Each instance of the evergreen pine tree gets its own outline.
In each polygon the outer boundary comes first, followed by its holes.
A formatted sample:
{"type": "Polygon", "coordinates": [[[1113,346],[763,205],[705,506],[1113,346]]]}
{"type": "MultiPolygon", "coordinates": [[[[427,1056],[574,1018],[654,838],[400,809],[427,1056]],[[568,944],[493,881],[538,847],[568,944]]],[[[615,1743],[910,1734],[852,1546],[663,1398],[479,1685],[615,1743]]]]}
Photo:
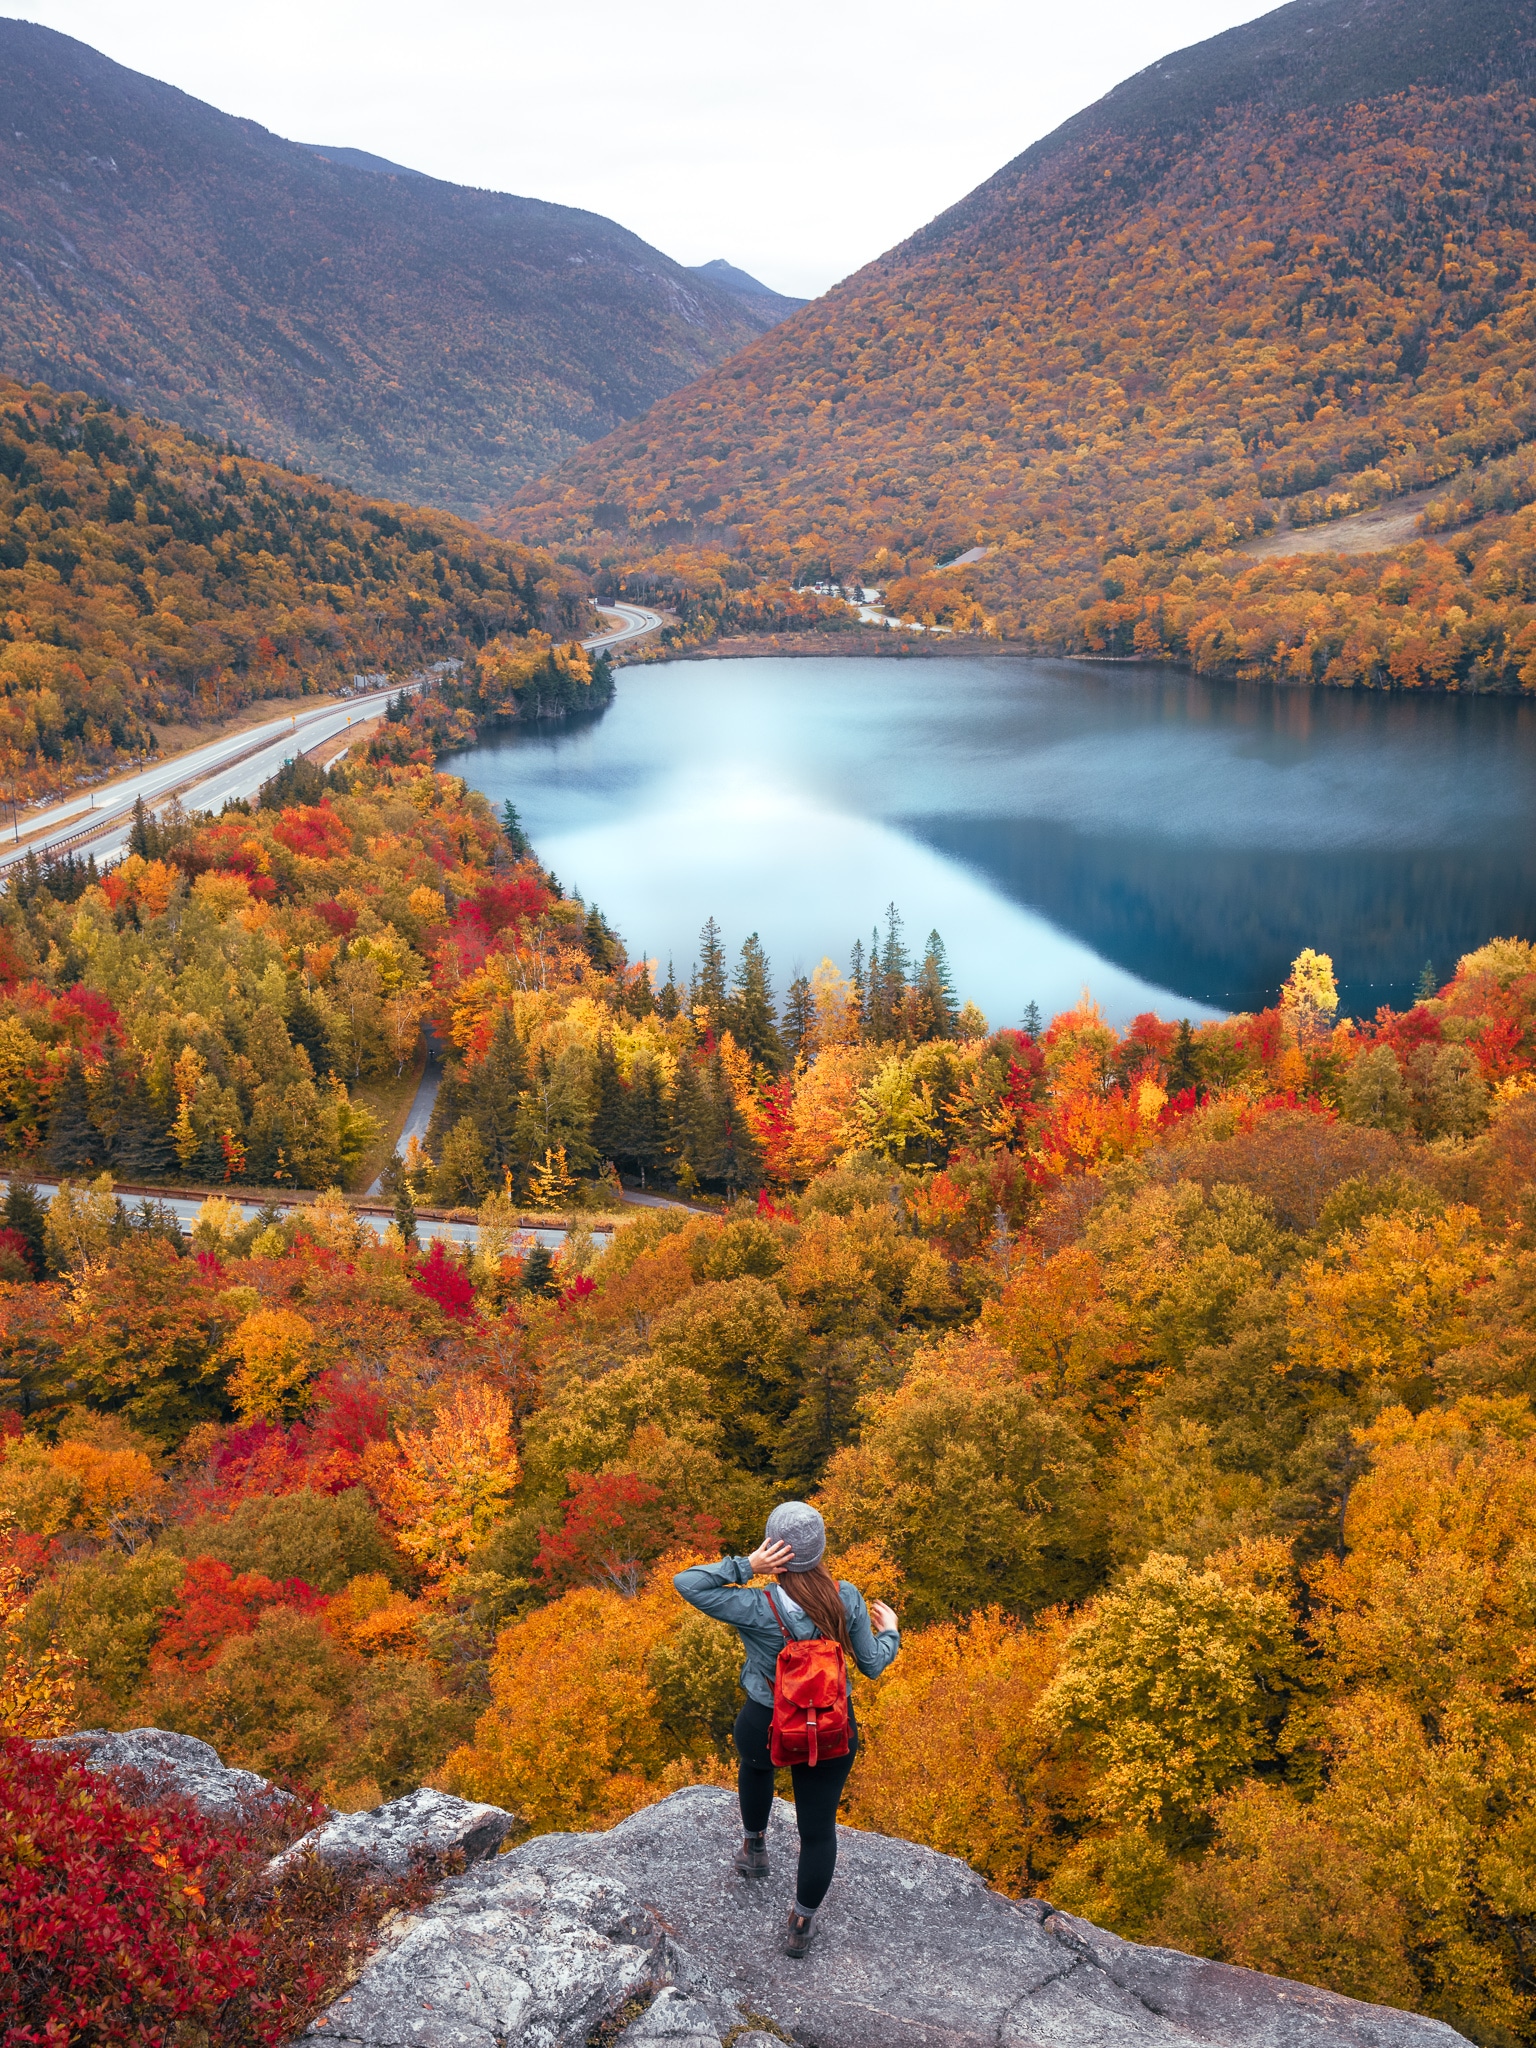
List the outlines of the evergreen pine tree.
{"type": "Polygon", "coordinates": [[[676,982],[673,962],[669,958],[667,979],[657,994],[656,1005],[658,1013],[667,1022],[676,1020],[681,1008],[681,993],[676,982]]]}
{"type": "Polygon", "coordinates": [[[605,1034],[598,1045],[594,1073],[596,1108],[591,1130],[591,1141],[599,1160],[617,1159],[624,1151],[629,1125],[627,1094],[619,1069],[612,1038],[605,1034]]]}
{"type": "Polygon", "coordinates": [[[1433,999],[1438,994],[1439,986],[1433,961],[1427,959],[1418,978],[1415,991],[1416,1001],[1421,1002],[1433,999]]]}
{"type": "Polygon", "coordinates": [[[643,1186],[647,1173],[654,1173],[665,1154],[668,1131],[668,1111],[660,1066],[650,1054],[642,1052],[635,1059],[625,1100],[625,1123],[619,1151],[639,1169],[643,1186]]]}
{"type": "Polygon", "coordinates": [[[778,1028],[776,1008],[772,994],[769,963],[755,931],[743,944],[731,994],[725,1008],[724,1023],[755,1064],[775,1074],[781,1071],[785,1063],[785,1047],[778,1028]]]}
{"type": "Polygon", "coordinates": [[[54,1094],[49,1122],[48,1153],[50,1163],[59,1173],[71,1173],[100,1167],[104,1160],[105,1147],[92,1121],[83,1065],[78,1053],[71,1053],[62,1081],[54,1094]]]}
{"type": "Polygon", "coordinates": [[[531,854],[532,849],[521,822],[515,804],[509,799],[504,802],[502,817],[503,833],[514,856],[520,859],[531,854]]]}
{"type": "Polygon", "coordinates": [[[425,1148],[433,1159],[439,1158],[448,1134],[470,1109],[469,1092],[464,1081],[462,1063],[456,1059],[449,1059],[444,1065],[425,1139],[425,1148]]]}
{"type": "Polygon", "coordinates": [[[655,1013],[657,1006],[652,984],[649,962],[642,960],[627,984],[624,999],[624,1007],[629,1015],[639,1020],[655,1013]]]}
{"type": "Polygon", "coordinates": [[[809,1043],[815,1022],[814,1001],[810,981],[802,972],[793,979],[787,992],[782,1034],[791,1062],[809,1050],[809,1043]]]}
{"type": "Polygon", "coordinates": [[[1170,1056],[1168,1070],[1168,1088],[1170,1094],[1177,1094],[1198,1085],[1199,1077],[1198,1059],[1189,1020],[1185,1018],[1181,1021],[1174,1047],[1170,1056]]]}
{"type": "Polygon", "coordinates": [[[146,808],[143,797],[139,794],[135,800],[128,842],[129,855],[138,855],[146,860],[156,857],[159,850],[159,832],[152,817],[146,808]]]}
{"type": "Polygon", "coordinates": [[[552,1252],[541,1242],[536,1242],[525,1256],[521,1283],[524,1290],[533,1294],[548,1295],[557,1291],[558,1285],[552,1252]]]}
{"type": "Polygon", "coordinates": [[[468,1109],[480,1133],[492,1179],[499,1182],[508,1166],[516,1167],[518,1156],[518,1127],[520,1100],[527,1085],[527,1062],[510,1009],[503,1009],[497,1019],[486,1055],[466,1092],[468,1109]]]}
{"type": "Polygon", "coordinates": [[[952,1038],[955,1034],[958,1007],[942,938],[936,929],[930,931],[917,981],[923,1036],[929,1038],[952,1038]]]}
{"type": "Polygon", "coordinates": [[[882,1044],[892,1036],[892,1022],[877,929],[872,928],[871,941],[866,972],[866,992],[863,1006],[864,1036],[871,1043],[882,1044]]]}
{"type": "Polygon", "coordinates": [[[25,1241],[35,1276],[41,1277],[45,1269],[45,1231],[46,1205],[37,1195],[35,1184],[23,1176],[13,1174],[10,1178],[4,1202],[0,1207],[0,1226],[15,1230],[25,1241]]]}
{"type": "Polygon", "coordinates": [[[850,983],[853,993],[856,1015],[861,1031],[867,1033],[868,1017],[868,985],[864,950],[861,941],[855,940],[850,957],[850,983]]]}
{"type": "Polygon", "coordinates": [[[728,997],[726,962],[718,925],[712,915],[706,921],[700,935],[700,959],[690,991],[690,1008],[704,1008],[711,1029],[717,1032],[721,1028],[728,997]]]}
{"type": "Polygon", "coordinates": [[[708,1179],[717,1177],[719,1135],[716,1107],[692,1057],[679,1058],[668,1106],[666,1150],[675,1170],[686,1163],[697,1177],[708,1179]]]}
{"type": "Polygon", "coordinates": [[[898,1036],[909,981],[910,957],[903,941],[903,921],[892,901],[886,911],[886,934],[880,956],[882,995],[888,1021],[888,1036],[898,1036]]]}
{"type": "Polygon", "coordinates": [[[414,1249],[418,1244],[416,1210],[409,1181],[403,1171],[397,1175],[396,1183],[393,1220],[407,1248],[414,1249]]]}
{"type": "Polygon", "coordinates": [[[588,912],[584,927],[584,939],[589,961],[601,972],[610,972],[618,964],[622,952],[617,935],[603,917],[599,909],[594,904],[588,912]]]}
{"type": "Polygon", "coordinates": [[[331,1048],[323,1014],[318,1005],[301,983],[295,983],[291,991],[285,1020],[289,1036],[295,1046],[301,1046],[309,1057],[312,1069],[317,1076],[329,1073],[332,1068],[331,1048]]]}
{"type": "Polygon", "coordinates": [[[1032,1039],[1038,1039],[1043,1027],[1043,1019],[1038,1003],[1032,1000],[1026,1006],[1022,1020],[1022,1028],[1032,1039]]]}

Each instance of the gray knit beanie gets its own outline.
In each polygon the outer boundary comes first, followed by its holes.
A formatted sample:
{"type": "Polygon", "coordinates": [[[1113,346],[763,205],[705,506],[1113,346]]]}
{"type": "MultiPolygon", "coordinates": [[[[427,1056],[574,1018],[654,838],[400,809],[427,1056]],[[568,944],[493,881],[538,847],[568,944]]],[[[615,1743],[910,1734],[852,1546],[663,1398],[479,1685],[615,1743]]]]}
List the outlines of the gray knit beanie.
{"type": "Polygon", "coordinates": [[[800,1500],[780,1503],[771,1513],[766,1524],[765,1543],[779,1542],[789,1545],[794,1554],[792,1560],[780,1569],[790,1574],[809,1571],[822,1561],[826,1547],[826,1534],[823,1518],[813,1506],[800,1500]]]}

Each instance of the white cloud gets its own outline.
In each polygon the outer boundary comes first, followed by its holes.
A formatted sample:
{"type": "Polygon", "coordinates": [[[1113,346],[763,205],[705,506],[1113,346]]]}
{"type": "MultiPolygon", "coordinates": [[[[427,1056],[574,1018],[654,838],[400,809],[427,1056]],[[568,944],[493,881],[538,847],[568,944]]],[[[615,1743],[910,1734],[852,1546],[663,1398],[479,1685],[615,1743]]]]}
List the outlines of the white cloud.
{"type": "Polygon", "coordinates": [[[212,103],[295,139],[360,147],[446,179],[546,198],[611,216],[686,264],[724,256],[782,291],[812,295],[912,232],[1066,117],[1157,57],[1269,10],[1246,0],[1175,0],[1154,9],[1132,0],[1086,0],[1072,9],[997,0],[944,9],[905,0],[780,0],[772,9],[701,0],[660,0],[648,9],[606,0],[500,5],[488,1],[270,0],[260,8],[210,6],[202,0],[34,0],[30,16],[212,103]]]}

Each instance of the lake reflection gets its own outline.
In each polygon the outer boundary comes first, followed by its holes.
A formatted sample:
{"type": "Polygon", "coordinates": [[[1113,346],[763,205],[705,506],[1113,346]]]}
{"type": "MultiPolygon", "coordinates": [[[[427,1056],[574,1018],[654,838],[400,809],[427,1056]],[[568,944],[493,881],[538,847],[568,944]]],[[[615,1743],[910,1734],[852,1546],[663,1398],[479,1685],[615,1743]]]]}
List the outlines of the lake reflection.
{"type": "Polygon", "coordinates": [[[513,799],[543,859],[620,930],[631,950],[688,967],[704,917],[716,915],[731,949],[757,929],[782,983],[829,952],[839,963],[893,898],[917,947],[931,925],[944,934],[958,986],[997,1023],[1014,1022],[1031,998],[1048,1013],[1074,1001],[1085,983],[1117,1020],[1147,1006],[1192,1015],[1264,1004],[1304,944],[1333,953],[1350,1013],[1408,1000],[1425,961],[1446,977],[1460,954],[1494,934],[1536,937],[1536,705],[1502,699],[1392,698],[1216,685],[1150,668],[959,656],[685,662],[622,670],[615,704],[594,721],[540,732],[509,724],[444,761],[496,802],[513,799]]]}

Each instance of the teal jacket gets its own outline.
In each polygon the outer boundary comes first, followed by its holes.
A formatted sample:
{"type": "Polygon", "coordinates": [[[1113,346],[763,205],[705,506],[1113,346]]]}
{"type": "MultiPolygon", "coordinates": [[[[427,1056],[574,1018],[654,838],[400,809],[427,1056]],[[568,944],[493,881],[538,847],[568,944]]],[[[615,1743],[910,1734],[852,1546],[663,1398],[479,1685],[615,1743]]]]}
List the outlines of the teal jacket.
{"type": "MultiPolygon", "coordinates": [[[[752,1568],[747,1557],[729,1555],[716,1564],[689,1568],[674,1576],[674,1587],[685,1600],[703,1612],[736,1628],[747,1655],[740,1683],[751,1699],[769,1708],[773,1704],[775,1667],[785,1639],[765,1591],[751,1588],[752,1568]]],[[[851,1583],[839,1581],[839,1590],[847,1620],[856,1663],[867,1676],[876,1677],[890,1665],[901,1647],[898,1629],[875,1632],[863,1597],[851,1583]]],[[[779,1608],[790,1636],[804,1641],[819,1633],[807,1615],[790,1612],[781,1599],[779,1608]]]]}

